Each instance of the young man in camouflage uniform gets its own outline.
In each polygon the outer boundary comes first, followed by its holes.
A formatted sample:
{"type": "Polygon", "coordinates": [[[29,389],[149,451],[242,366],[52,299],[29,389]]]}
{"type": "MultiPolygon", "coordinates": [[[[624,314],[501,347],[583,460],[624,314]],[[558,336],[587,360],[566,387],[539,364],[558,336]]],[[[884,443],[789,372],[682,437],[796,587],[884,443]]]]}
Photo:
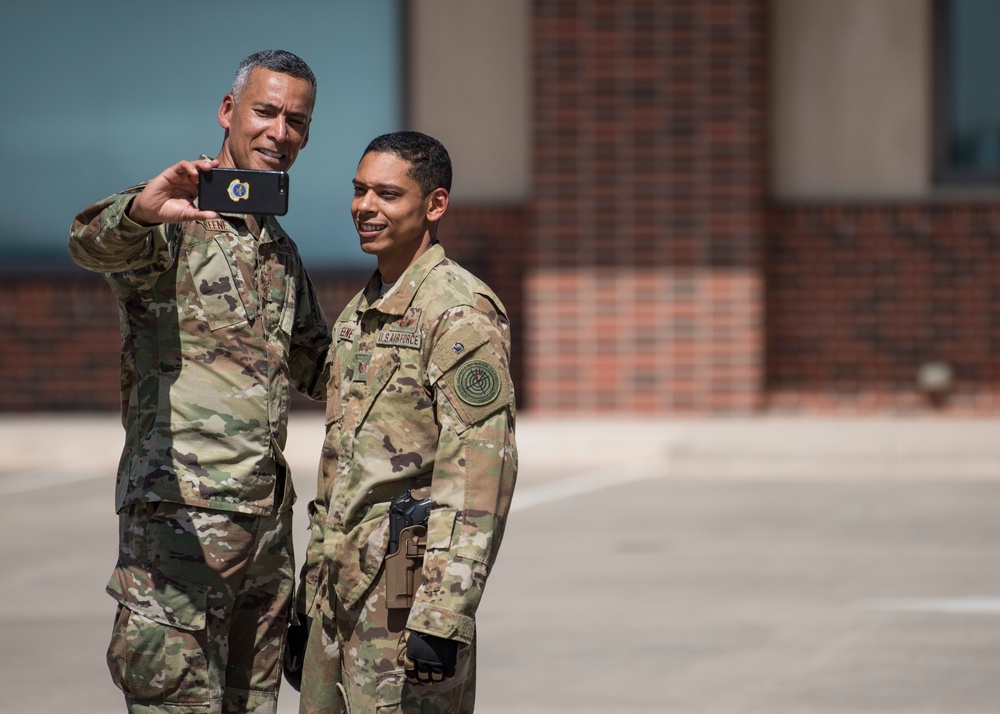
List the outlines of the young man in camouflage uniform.
{"type": "Polygon", "coordinates": [[[298,56],[279,50],[253,54],[240,65],[231,93],[223,98],[217,117],[226,134],[215,160],[181,161],[147,183],[100,201],[79,214],[70,232],[70,251],[77,264],[104,274],[118,300],[122,335],[122,414],[127,436],[115,490],[120,523],[119,559],[107,591],[120,602],[107,659],[114,681],[123,691],[130,712],[274,712],[294,577],[290,529],[293,493],[284,456],[290,383],[312,398],[325,399],[323,366],[330,342],[327,324],[297,249],[273,216],[218,214],[197,209],[198,171],[216,167],[287,170],[307,141],[316,85],[312,70],[298,56]]]}
{"type": "Polygon", "coordinates": [[[297,604],[312,617],[301,675],[301,712],[472,712],[475,692],[476,611],[501,541],[516,477],[517,455],[514,437],[515,402],[509,371],[509,325],[502,303],[484,283],[450,260],[434,236],[450,200],[451,162],[442,144],[418,132],[401,132],[376,138],[365,150],[355,177],[352,212],[363,250],[378,257],[378,271],[335,322],[319,490],[311,510],[312,533],[297,604]],[[431,499],[424,558],[415,562],[423,578],[408,608],[387,601],[386,558],[390,501],[407,493],[431,499]]]}

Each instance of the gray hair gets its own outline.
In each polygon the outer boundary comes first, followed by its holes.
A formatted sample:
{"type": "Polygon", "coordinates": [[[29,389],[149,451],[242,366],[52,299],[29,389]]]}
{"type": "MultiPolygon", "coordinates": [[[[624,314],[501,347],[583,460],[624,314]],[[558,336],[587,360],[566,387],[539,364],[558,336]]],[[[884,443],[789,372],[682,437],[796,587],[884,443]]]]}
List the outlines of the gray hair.
{"type": "Polygon", "coordinates": [[[234,101],[238,103],[240,96],[247,85],[253,69],[260,68],[288,75],[308,81],[312,87],[314,100],[317,86],[316,76],[306,62],[293,53],[283,50],[264,50],[251,55],[241,62],[236,72],[231,91],[234,101]]]}

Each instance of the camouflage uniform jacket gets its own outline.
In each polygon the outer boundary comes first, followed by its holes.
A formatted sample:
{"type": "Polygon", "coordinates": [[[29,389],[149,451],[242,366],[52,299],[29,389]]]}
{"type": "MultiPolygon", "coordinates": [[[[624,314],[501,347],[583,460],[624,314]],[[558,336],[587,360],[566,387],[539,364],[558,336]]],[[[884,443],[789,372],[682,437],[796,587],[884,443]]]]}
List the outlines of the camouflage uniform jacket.
{"type": "Polygon", "coordinates": [[[341,605],[349,609],[358,603],[378,573],[387,548],[389,493],[404,491],[416,482],[429,482],[432,502],[422,580],[406,624],[413,630],[469,643],[474,633],[474,616],[501,540],[516,477],[517,455],[514,434],[515,402],[509,374],[509,326],[502,303],[485,284],[447,258],[441,245],[435,244],[406,270],[390,293],[381,299],[378,273],[340,315],[334,326],[326,415],[326,431],[317,498],[311,505],[312,530],[298,606],[308,610],[316,598],[320,607],[330,608],[329,597],[315,598],[319,582],[333,589],[341,605]]]}
{"type": "MultiPolygon", "coordinates": [[[[290,383],[313,399],[325,399],[323,367],[330,342],[327,323],[294,243],[271,216],[259,228],[252,217],[233,214],[207,221],[141,226],[126,216],[127,207],[142,185],[93,204],[76,217],[70,233],[70,253],[78,265],[104,274],[118,300],[122,347],[121,384],[123,424],[127,433],[116,486],[116,508],[136,502],[165,501],[221,510],[263,515],[273,510],[277,468],[285,463],[282,450],[286,441],[290,383]]],[[[281,511],[291,507],[294,498],[287,478],[281,511]]]]}

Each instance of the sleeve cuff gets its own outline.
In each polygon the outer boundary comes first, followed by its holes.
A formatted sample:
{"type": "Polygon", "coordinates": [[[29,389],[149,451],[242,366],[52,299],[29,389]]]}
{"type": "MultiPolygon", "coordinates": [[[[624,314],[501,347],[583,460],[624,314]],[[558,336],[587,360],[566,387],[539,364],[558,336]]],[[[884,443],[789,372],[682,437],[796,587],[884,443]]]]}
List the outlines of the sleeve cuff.
{"type": "Polygon", "coordinates": [[[119,213],[120,217],[118,224],[117,232],[124,238],[129,239],[137,239],[142,237],[151,232],[156,227],[153,225],[143,225],[136,222],[128,216],[128,209],[135,197],[135,195],[126,194],[119,199],[119,203],[116,209],[119,213]]]}
{"type": "Polygon", "coordinates": [[[406,628],[419,632],[461,642],[465,644],[472,644],[475,632],[475,623],[472,618],[449,610],[442,609],[421,601],[417,601],[412,605],[406,628]]]}

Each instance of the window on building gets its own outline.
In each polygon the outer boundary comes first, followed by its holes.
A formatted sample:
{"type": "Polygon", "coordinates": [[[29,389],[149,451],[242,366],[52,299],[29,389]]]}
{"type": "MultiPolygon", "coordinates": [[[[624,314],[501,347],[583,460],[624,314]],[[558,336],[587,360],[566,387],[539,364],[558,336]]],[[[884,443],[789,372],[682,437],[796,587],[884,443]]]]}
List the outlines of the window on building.
{"type": "Polygon", "coordinates": [[[224,134],[215,117],[223,96],[229,91],[238,62],[255,50],[278,47],[295,52],[310,64],[318,78],[318,92],[308,147],[302,151],[291,172],[289,211],[280,223],[294,237],[309,266],[374,264],[360,252],[349,215],[353,176],[362,150],[376,134],[401,128],[403,121],[403,0],[316,3],[309,0],[286,0],[279,6],[271,0],[241,0],[236,3],[185,3],[181,13],[171,4],[110,0],[98,4],[51,0],[5,6],[0,26],[0,59],[7,71],[0,73],[0,91],[6,110],[0,140],[5,172],[0,199],[0,269],[38,264],[43,268],[70,264],[66,246],[71,219],[87,204],[151,177],[180,159],[218,152],[224,134]],[[372,43],[372,28],[377,28],[380,42],[372,43]]]}
{"type": "Polygon", "coordinates": [[[1000,25],[1000,3],[995,0],[936,0],[936,120],[935,174],[938,181],[952,183],[1000,182],[1000,44],[997,40],[997,29],[1000,25]]]}

